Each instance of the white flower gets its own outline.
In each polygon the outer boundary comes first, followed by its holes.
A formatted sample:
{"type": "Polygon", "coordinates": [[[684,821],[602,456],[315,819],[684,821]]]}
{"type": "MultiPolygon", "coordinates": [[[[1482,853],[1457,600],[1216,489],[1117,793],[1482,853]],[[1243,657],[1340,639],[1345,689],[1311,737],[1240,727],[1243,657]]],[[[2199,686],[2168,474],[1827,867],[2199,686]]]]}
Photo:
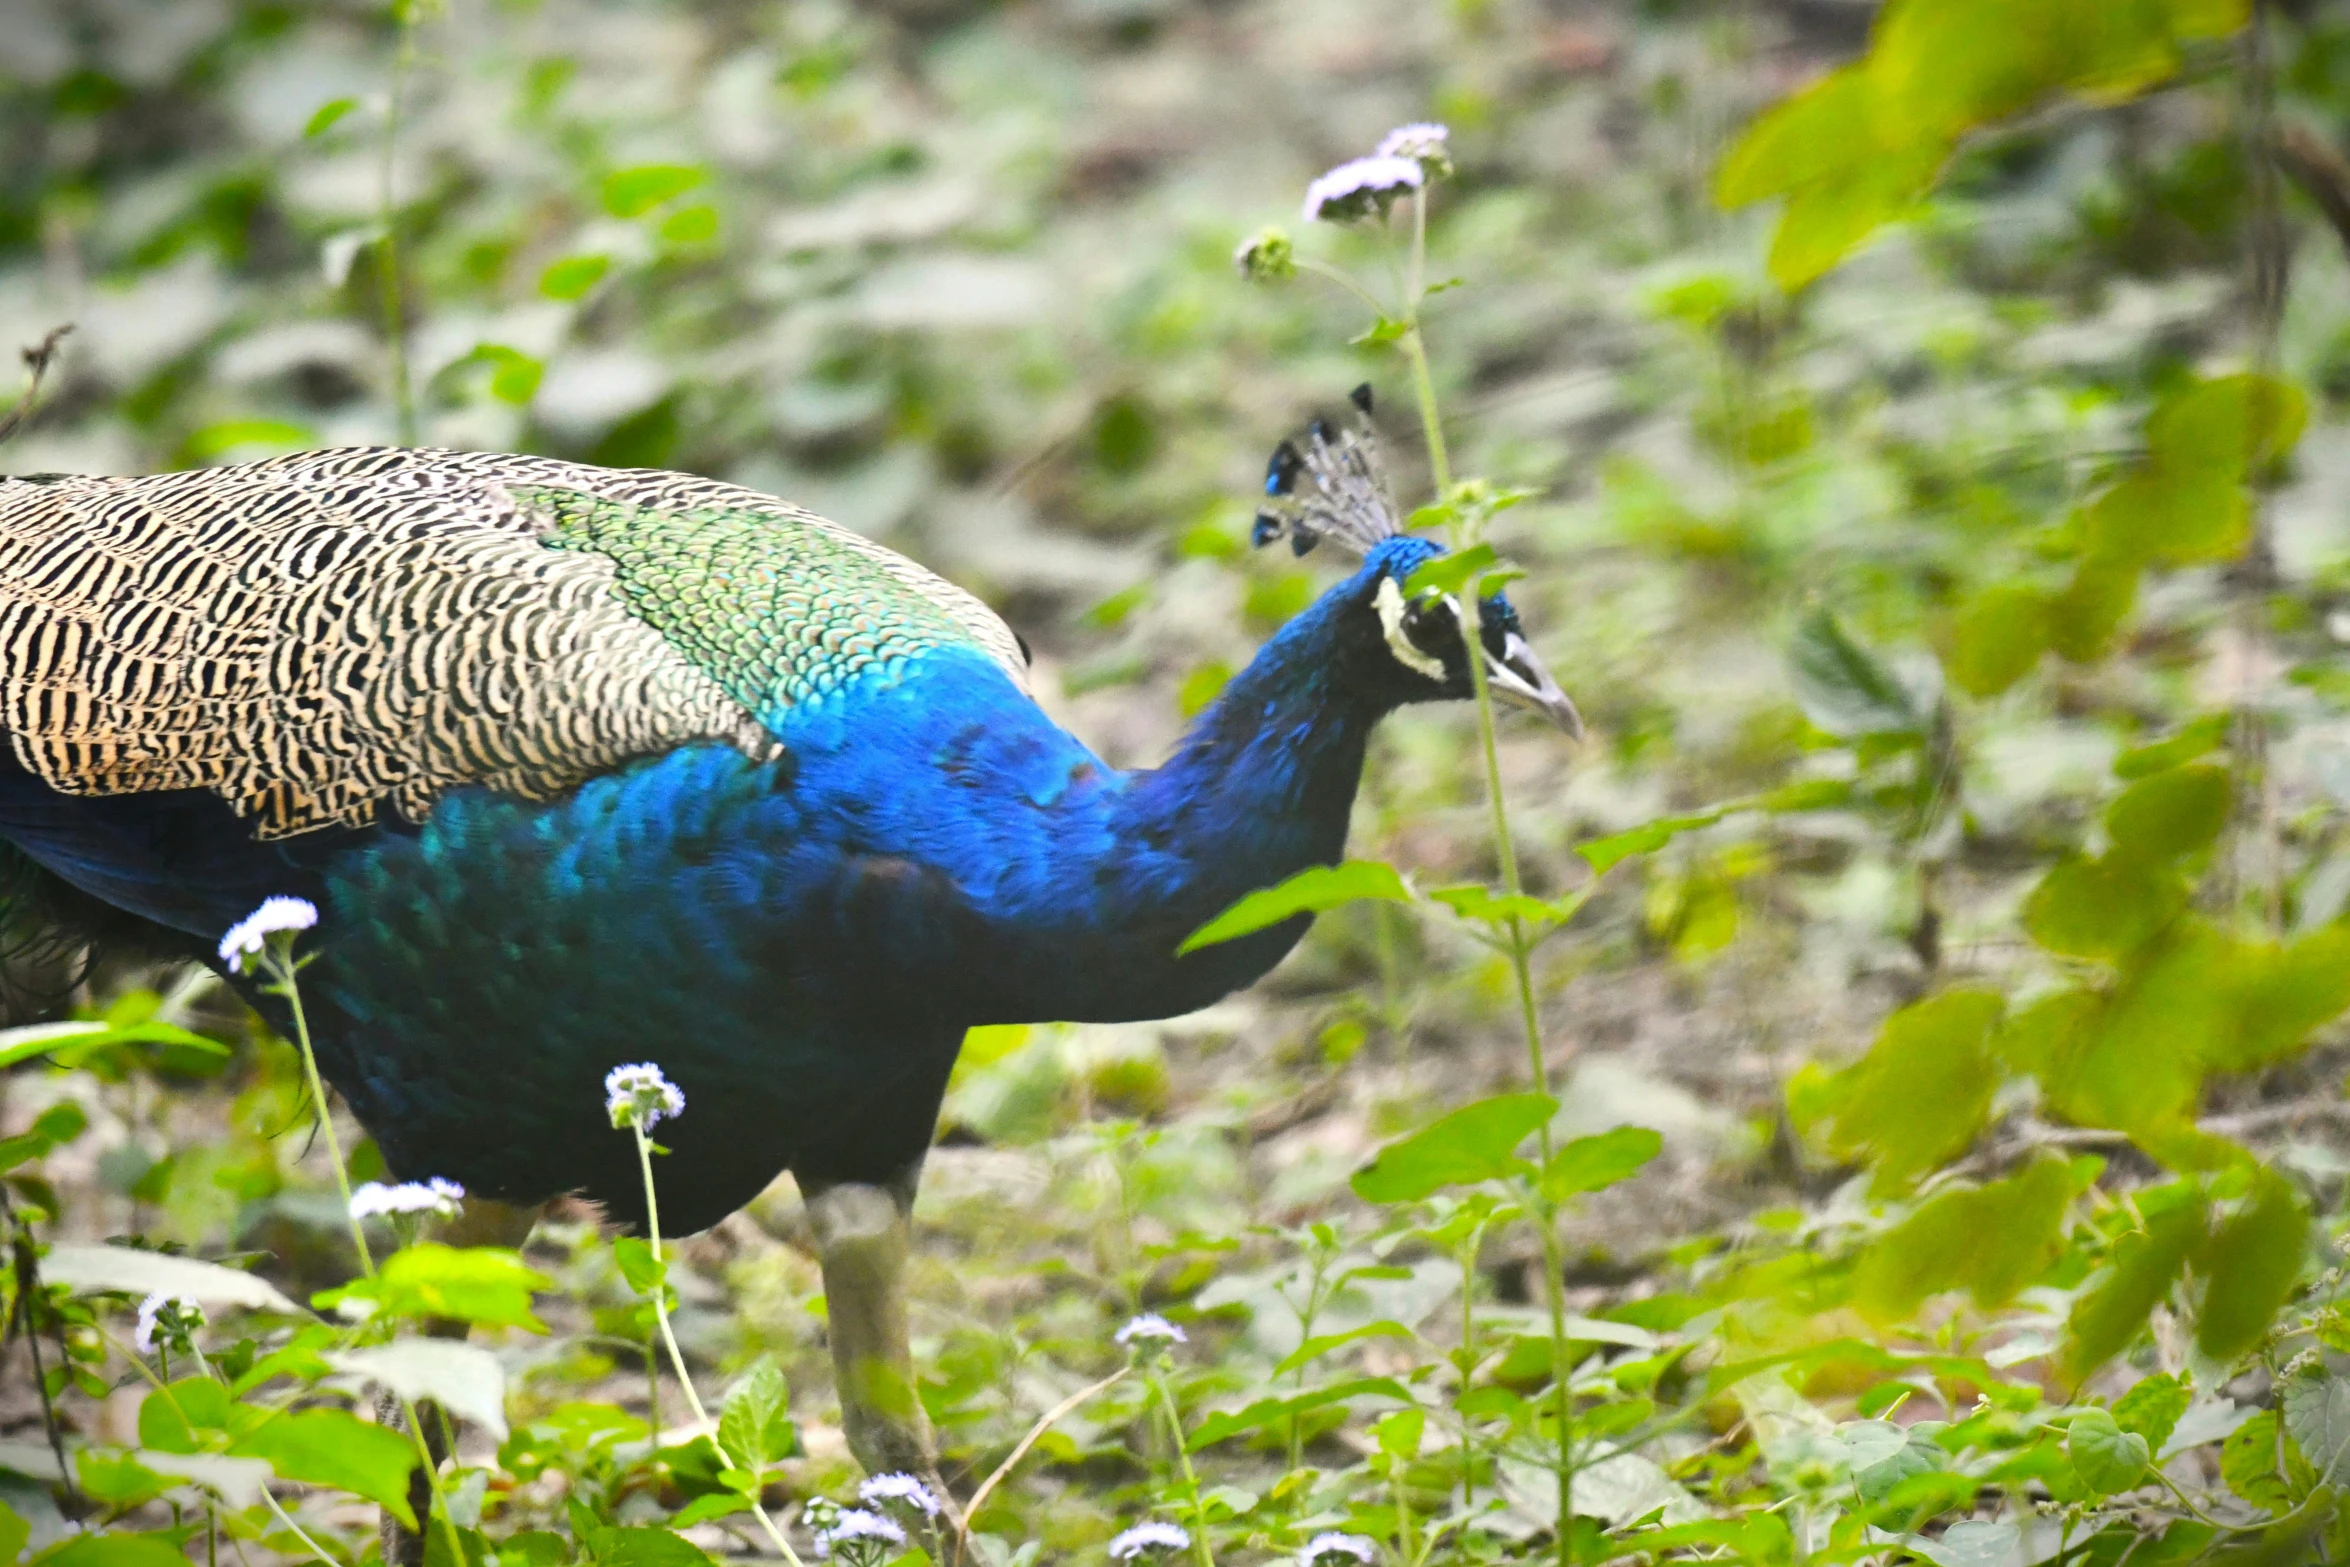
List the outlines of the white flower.
{"type": "Polygon", "coordinates": [[[1418,122],[1398,127],[1387,134],[1375,149],[1374,156],[1408,159],[1418,164],[1428,179],[1446,178],[1454,171],[1449,149],[1449,130],[1444,124],[1429,122],[1418,122]]]}
{"type": "Polygon", "coordinates": [[[1182,1550],[1190,1544],[1190,1536],[1186,1530],[1174,1524],[1154,1520],[1137,1525],[1119,1534],[1109,1543],[1108,1554],[1114,1561],[1129,1562],[1147,1554],[1163,1550],[1182,1550]]]}
{"type": "Polygon", "coordinates": [[[926,1518],[937,1517],[940,1505],[924,1484],[912,1475],[900,1472],[880,1475],[868,1479],[860,1486],[859,1497],[870,1507],[880,1507],[890,1502],[900,1502],[920,1511],[926,1518]]]}
{"type": "Polygon", "coordinates": [[[362,1184],[352,1195],[350,1209],[353,1218],[430,1213],[442,1218],[454,1218],[465,1192],[459,1184],[434,1176],[426,1182],[409,1182],[390,1185],[373,1181],[362,1184]]]}
{"type": "Polygon", "coordinates": [[[307,900],[288,896],[272,896],[264,900],[253,912],[230,928],[221,939],[218,950],[220,960],[234,972],[243,972],[247,958],[262,953],[269,935],[310,929],[318,923],[317,908],[307,900]]]}
{"type": "Polygon", "coordinates": [[[815,1537],[816,1549],[820,1558],[829,1559],[837,1549],[847,1548],[844,1553],[862,1558],[871,1553],[873,1544],[895,1548],[905,1546],[907,1539],[904,1530],[894,1522],[874,1512],[863,1509],[846,1509],[815,1537]]]}
{"type": "Polygon", "coordinates": [[[1131,1319],[1114,1334],[1114,1341],[1122,1347],[1162,1347],[1188,1342],[1184,1331],[1158,1314],[1142,1314],[1131,1319]]]}
{"type": "Polygon", "coordinates": [[[682,1091],[668,1081],[658,1064],[648,1062],[614,1067],[604,1079],[608,1113],[615,1128],[637,1126],[649,1130],[661,1120],[682,1115],[686,1101],[682,1091]]]}
{"type": "Polygon", "coordinates": [[[1311,1538],[1298,1557],[1299,1567],[1316,1567],[1327,1558],[1346,1557],[1359,1564],[1371,1564],[1376,1558],[1376,1543],[1364,1536],[1326,1531],[1311,1538]]]}
{"type": "Polygon", "coordinates": [[[1302,211],[1306,220],[1347,221],[1376,212],[1383,214],[1396,198],[1424,185],[1422,165],[1408,158],[1375,156],[1355,159],[1331,169],[1309,184],[1302,211]]]}
{"type": "Polygon", "coordinates": [[[206,1317],[199,1304],[186,1298],[157,1293],[145,1296],[138,1310],[134,1341],[141,1354],[154,1353],[159,1336],[167,1347],[185,1349],[195,1330],[205,1323],[206,1317]]]}

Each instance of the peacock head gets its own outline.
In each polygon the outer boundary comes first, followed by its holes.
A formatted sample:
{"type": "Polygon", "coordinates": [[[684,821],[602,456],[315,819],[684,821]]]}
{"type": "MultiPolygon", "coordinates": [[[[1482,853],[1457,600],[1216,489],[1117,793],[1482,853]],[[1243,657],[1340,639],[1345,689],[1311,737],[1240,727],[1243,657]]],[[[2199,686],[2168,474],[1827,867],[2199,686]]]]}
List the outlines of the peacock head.
{"type": "MultiPolygon", "coordinates": [[[[1361,419],[1344,431],[1317,417],[1301,441],[1284,440],[1268,463],[1264,503],[1255,520],[1253,539],[1260,548],[1285,537],[1300,557],[1326,541],[1365,557],[1362,569],[1334,592],[1350,632],[1349,678],[1371,684],[1377,697],[1393,703],[1470,698],[1475,691],[1459,600],[1450,593],[1412,592],[1408,584],[1421,567],[1447,552],[1441,543],[1403,531],[1394,514],[1371,421],[1372,393],[1366,384],[1349,395],[1361,419]]],[[[1503,592],[1480,597],[1477,643],[1489,689],[1497,699],[1538,713],[1575,738],[1584,732],[1580,714],[1532,650],[1515,607],[1503,592]]]]}

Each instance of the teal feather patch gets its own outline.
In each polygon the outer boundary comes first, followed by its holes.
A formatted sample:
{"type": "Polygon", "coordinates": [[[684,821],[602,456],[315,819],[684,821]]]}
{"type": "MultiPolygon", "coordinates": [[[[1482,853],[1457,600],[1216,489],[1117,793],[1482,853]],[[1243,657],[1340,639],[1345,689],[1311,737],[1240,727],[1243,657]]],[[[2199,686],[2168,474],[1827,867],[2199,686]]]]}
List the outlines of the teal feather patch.
{"type": "Polygon", "coordinates": [[[656,509],[570,490],[509,485],[517,502],[553,523],[541,541],[549,547],[592,551],[614,562],[617,588],[629,607],[771,728],[785,710],[815,702],[873,671],[942,647],[985,649],[964,623],[868,551],[782,512],[706,505],[656,509]]]}

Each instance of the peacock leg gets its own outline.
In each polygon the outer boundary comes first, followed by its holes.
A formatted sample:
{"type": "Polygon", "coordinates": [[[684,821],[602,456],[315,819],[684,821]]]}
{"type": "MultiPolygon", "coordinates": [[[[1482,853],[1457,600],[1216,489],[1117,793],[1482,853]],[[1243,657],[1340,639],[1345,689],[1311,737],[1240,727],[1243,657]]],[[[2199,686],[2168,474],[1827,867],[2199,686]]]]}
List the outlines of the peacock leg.
{"type": "MultiPolygon", "coordinates": [[[[435,1238],[453,1247],[490,1246],[521,1248],[543,1210],[538,1206],[520,1206],[486,1198],[467,1198],[457,1218],[443,1223],[435,1238]]],[[[429,1525],[432,1502],[431,1486],[421,1467],[410,1472],[408,1500],[421,1529],[412,1532],[388,1508],[380,1511],[378,1530],[385,1567],[423,1567],[427,1543],[422,1528],[429,1525]]],[[[444,1437],[449,1425],[436,1406],[428,1402],[416,1406],[427,1448],[436,1465],[448,1457],[444,1437]]],[[[376,1407],[378,1423],[395,1430],[405,1431],[405,1414],[400,1398],[387,1392],[379,1395],[376,1407]]],[[[423,1325],[427,1336],[461,1339],[469,1334],[470,1324],[456,1319],[430,1318],[423,1325]]]]}
{"type": "Polygon", "coordinates": [[[919,1398],[909,1341],[905,1275],[911,1244],[910,1208],[918,1167],[887,1187],[845,1182],[806,1190],[806,1205],[820,1260],[827,1302],[828,1330],[847,1441],[854,1456],[869,1474],[908,1473],[924,1479],[950,1509],[954,1501],[939,1479],[932,1431],[919,1398]]]}

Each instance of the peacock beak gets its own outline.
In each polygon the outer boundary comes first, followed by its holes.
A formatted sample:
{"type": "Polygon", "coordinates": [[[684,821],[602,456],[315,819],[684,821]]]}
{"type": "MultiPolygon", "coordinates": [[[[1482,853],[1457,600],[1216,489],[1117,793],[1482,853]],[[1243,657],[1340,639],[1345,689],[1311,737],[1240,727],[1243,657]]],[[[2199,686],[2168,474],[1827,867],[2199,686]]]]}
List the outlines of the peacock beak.
{"type": "Polygon", "coordinates": [[[1521,635],[1513,631],[1507,634],[1500,657],[1486,656],[1489,685],[1494,695],[1511,704],[1538,712],[1571,737],[1580,740],[1585,732],[1580,713],[1521,635]]]}

